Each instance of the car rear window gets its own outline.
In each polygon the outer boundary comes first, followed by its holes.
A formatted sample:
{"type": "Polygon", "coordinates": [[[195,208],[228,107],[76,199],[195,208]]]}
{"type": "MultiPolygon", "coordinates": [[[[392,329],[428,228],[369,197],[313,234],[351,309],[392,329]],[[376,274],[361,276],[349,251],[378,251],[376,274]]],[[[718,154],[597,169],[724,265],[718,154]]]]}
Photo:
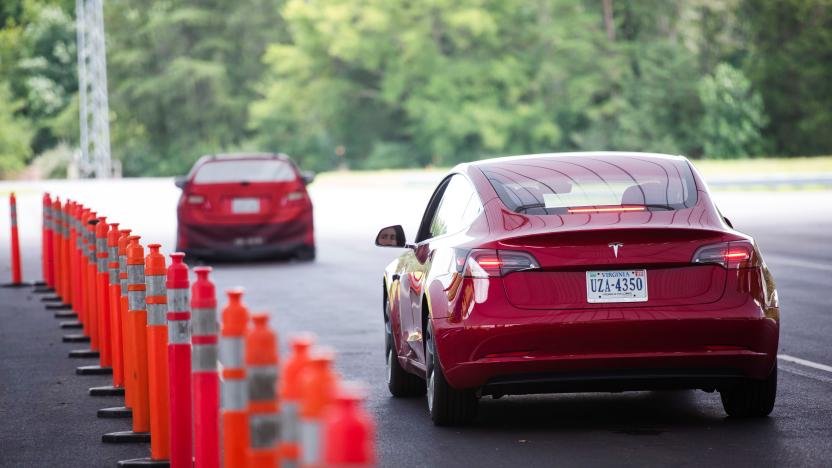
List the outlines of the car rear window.
{"type": "Polygon", "coordinates": [[[560,214],[579,212],[581,207],[633,206],[639,209],[651,210],[676,210],[695,206],[697,199],[696,186],[689,163],[683,159],[633,155],[577,155],[573,156],[555,156],[498,161],[480,166],[503,203],[514,212],[533,214],[560,214]]]}
{"type": "Polygon", "coordinates": [[[251,182],[288,182],[296,179],[295,171],[290,163],[280,160],[261,160],[252,159],[248,160],[238,160],[212,161],[202,165],[197,171],[193,179],[195,183],[205,184],[216,183],[251,182]]]}

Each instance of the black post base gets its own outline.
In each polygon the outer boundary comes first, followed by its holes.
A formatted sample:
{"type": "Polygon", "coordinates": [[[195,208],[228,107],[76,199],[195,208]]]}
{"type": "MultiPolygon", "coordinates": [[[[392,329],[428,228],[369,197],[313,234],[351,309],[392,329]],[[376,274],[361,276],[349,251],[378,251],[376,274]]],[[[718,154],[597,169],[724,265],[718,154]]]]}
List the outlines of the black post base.
{"type": "Polygon", "coordinates": [[[56,312],[54,315],[55,318],[60,319],[64,319],[77,318],[77,314],[76,313],[72,311],[67,311],[69,312],[56,312]]]}
{"type": "Polygon", "coordinates": [[[123,443],[150,443],[150,432],[145,432],[119,431],[117,432],[107,433],[102,436],[102,442],[107,443],[112,443],[116,444],[123,443]]]}
{"type": "Polygon", "coordinates": [[[90,342],[90,337],[86,336],[82,334],[74,334],[70,335],[65,335],[61,338],[63,342],[77,343],[86,342],[90,342]]]}
{"type": "Polygon", "coordinates": [[[99,387],[93,387],[89,389],[89,394],[92,396],[124,396],[124,388],[111,386],[101,386],[99,387]]]}
{"type": "Polygon", "coordinates": [[[112,375],[112,367],[104,367],[97,365],[93,365],[91,366],[81,366],[76,368],[76,374],[81,375],[112,375]]]}
{"type": "Polygon", "coordinates": [[[32,283],[33,288],[34,287],[46,287],[46,282],[42,281],[36,281],[32,283]]]}
{"type": "Polygon", "coordinates": [[[157,467],[169,467],[170,465],[168,460],[154,460],[150,458],[142,458],[138,459],[123,460],[118,462],[118,467],[150,467],[148,466],[157,467]]]}
{"type": "Polygon", "coordinates": [[[83,324],[80,322],[76,320],[77,321],[69,321],[61,322],[59,326],[60,326],[61,329],[79,329],[83,328],[83,324]]]}
{"type": "Polygon", "coordinates": [[[4,288],[18,288],[31,287],[31,284],[29,284],[21,282],[22,283],[5,283],[1,285],[4,288]]]}
{"type": "Polygon", "coordinates": [[[97,410],[97,417],[102,418],[132,418],[132,409],[125,407],[112,407],[110,408],[105,408],[97,410]]]}
{"type": "Polygon", "coordinates": [[[99,358],[100,355],[98,351],[94,351],[90,349],[80,349],[78,350],[73,350],[68,353],[68,358],[99,358]]]}
{"type": "Polygon", "coordinates": [[[47,297],[42,297],[41,300],[43,302],[61,302],[61,298],[57,296],[45,296],[47,297]]]}
{"type": "Polygon", "coordinates": [[[53,288],[48,287],[44,284],[45,285],[38,285],[36,284],[33,290],[33,293],[38,294],[51,294],[55,292],[53,288]]]}
{"type": "Polygon", "coordinates": [[[45,305],[46,310],[71,310],[72,306],[69,304],[65,304],[61,303],[57,304],[50,303],[45,305]]]}

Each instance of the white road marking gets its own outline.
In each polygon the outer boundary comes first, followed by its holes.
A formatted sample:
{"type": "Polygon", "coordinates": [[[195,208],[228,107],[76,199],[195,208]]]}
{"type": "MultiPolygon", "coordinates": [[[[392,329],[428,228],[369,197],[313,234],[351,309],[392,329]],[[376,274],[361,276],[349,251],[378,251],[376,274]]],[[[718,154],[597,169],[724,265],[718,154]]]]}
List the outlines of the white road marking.
{"type": "Polygon", "coordinates": [[[797,364],[815,369],[824,371],[832,373],[832,366],[822,364],[788,355],[778,354],[778,359],[788,362],[797,364]]]}
{"type": "Polygon", "coordinates": [[[803,260],[787,257],[775,255],[766,255],[765,258],[775,264],[780,264],[797,267],[813,269],[832,272],[832,265],[816,262],[803,260]]]}

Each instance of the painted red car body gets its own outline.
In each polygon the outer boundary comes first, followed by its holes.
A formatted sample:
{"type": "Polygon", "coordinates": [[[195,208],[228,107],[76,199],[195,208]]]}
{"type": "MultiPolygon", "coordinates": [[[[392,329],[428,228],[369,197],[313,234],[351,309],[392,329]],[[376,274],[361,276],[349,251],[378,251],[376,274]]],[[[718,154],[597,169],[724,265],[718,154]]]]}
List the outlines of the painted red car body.
{"type": "Polygon", "coordinates": [[[775,371],[779,334],[779,308],[773,280],[751,238],[731,228],[715,206],[702,179],[683,157],[640,153],[567,153],[494,159],[456,166],[447,177],[463,177],[475,192],[483,209],[462,230],[428,239],[423,235],[447,178],[439,185],[425,214],[416,243],[386,268],[384,275],[385,318],[398,365],[408,373],[426,378],[425,336],[431,326],[439,363],[447,383],[455,389],[473,389],[477,396],[582,391],[615,391],[670,388],[721,389],[741,379],[765,379],[775,371]],[[515,175],[558,170],[570,178],[574,171],[608,171],[611,164],[626,172],[628,167],[650,164],[665,168],[689,166],[695,186],[695,204],[677,209],[651,209],[623,203],[613,207],[566,208],[557,213],[530,214],[509,209],[486,174],[501,174],[517,191],[524,188],[515,175]],[[587,271],[646,269],[648,299],[644,302],[588,303],[587,271]],[[485,278],[468,277],[461,266],[470,260],[459,259],[472,249],[529,252],[540,266],[485,278]],[[734,241],[748,247],[749,267],[727,268],[720,264],[692,262],[700,247],[734,241]]]}
{"type": "Polygon", "coordinates": [[[313,207],[305,185],[311,181],[311,175],[300,172],[290,157],[280,154],[207,155],[199,159],[186,177],[176,180],[182,191],[177,208],[178,225],[177,234],[177,249],[198,257],[226,257],[236,259],[267,257],[281,255],[296,255],[305,259],[315,258],[313,207]],[[248,164],[255,168],[260,164],[278,165],[286,170],[279,181],[258,179],[258,174],[251,174],[241,167],[248,164]],[[236,170],[240,174],[229,175],[220,182],[201,183],[199,175],[203,170],[215,168],[217,164],[227,165],[222,167],[236,170]],[[249,209],[242,212],[235,212],[235,203],[246,200],[249,209]]]}

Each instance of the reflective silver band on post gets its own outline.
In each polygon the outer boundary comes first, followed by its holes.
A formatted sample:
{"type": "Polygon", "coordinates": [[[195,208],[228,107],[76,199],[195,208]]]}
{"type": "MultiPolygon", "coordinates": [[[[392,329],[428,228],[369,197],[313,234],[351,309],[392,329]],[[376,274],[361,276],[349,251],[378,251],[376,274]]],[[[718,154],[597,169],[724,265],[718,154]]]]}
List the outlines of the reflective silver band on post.
{"type": "Polygon", "coordinates": [[[167,290],[168,308],[170,312],[190,312],[189,303],[189,299],[190,297],[188,288],[172,288],[167,290]]]}
{"type": "Polygon", "coordinates": [[[43,216],[43,223],[45,228],[50,230],[52,229],[51,212],[51,207],[48,205],[44,205],[43,216]]]}
{"type": "Polygon", "coordinates": [[[127,264],[128,281],[128,285],[145,285],[144,269],[144,265],[139,264],[135,265],[127,264]]]}
{"type": "Polygon", "coordinates": [[[250,366],[246,368],[248,382],[249,396],[249,401],[274,401],[276,393],[277,369],[274,364],[269,366],[250,366]]]}
{"type": "Polygon", "coordinates": [[[154,296],[157,297],[167,297],[166,282],[166,275],[145,275],[146,292],[148,297],[154,296]]]}
{"type": "Polygon", "coordinates": [[[245,367],[244,360],[244,338],[240,337],[220,337],[219,344],[219,361],[225,369],[241,369],[245,367]]]}
{"type": "MultiPolygon", "coordinates": [[[[127,273],[127,255],[119,255],[119,273],[127,273]]],[[[119,275],[119,279],[122,291],[122,295],[126,295],[127,290],[128,282],[127,278],[122,278],[119,275]]]]}
{"type": "Polygon", "coordinates": [[[167,326],[167,304],[157,304],[147,304],[147,325],[160,326],[167,326]]]}
{"type": "Polygon", "coordinates": [[[168,326],[168,344],[190,344],[190,325],[188,320],[168,320],[167,324],[168,326]]]}
{"type": "Polygon", "coordinates": [[[191,312],[192,332],[194,336],[199,336],[208,335],[215,336],[218,334],[219,326],[217,320],[217,312],[215,308],[194,308],[191,312]]]}
{"type": "Polygon", "coordinates": [[[167,297],[168,315],[167,319],[168,329],[168,344],[191,344],[190,319],[188,318],[171,320],[170,314],[175,314],[182,313],[190,315],[189,306],[189,289],[185,288],[171,288],[167,290],[167,297]]]}
{"type": "Polygon", "coordinates": [[[142,311],[146,310],[145,291],[128,291],[128,311],[142,311]]]}
{"type": "Polygon", "coordinates": [[[192,372],[216,372],[218,367],[217,365],[218,359],[218,352],[216,344],[193,344],[192,351],[192,372]]]}
{"type": "Polygon", "coordinates": [[[299,439],[299,423],[298,419],[299,413],[299,406],[297,402],[290,400],[281,402],[281,434],[280,438],[282,442],[297,442],[299,439]]]}
{"type": "Polygon", "coordinates": [[[280,421],[278,413],[253,414],[249,415],[250,445],[252,449],[268,449],[273,448],[278,439],[278,435],[280,431],[280,421]]]}
{"type": "Polygon", "coordinates": [[[114,264],[118,265],[119,260],[117,247],[108,246],[108,259],[109,281],[110,285],[115,285],[119,284],[119,266],[111,266],[114,264]]]}
{"type": "Polygon", "coordinates": [[[247,381],[244,379],[235,379],[229,380],[227,379],[222,381],[221,400],[222,409],[229,410],[246,411],[248,401],[247,397],[248,393],[247,381]]]}

